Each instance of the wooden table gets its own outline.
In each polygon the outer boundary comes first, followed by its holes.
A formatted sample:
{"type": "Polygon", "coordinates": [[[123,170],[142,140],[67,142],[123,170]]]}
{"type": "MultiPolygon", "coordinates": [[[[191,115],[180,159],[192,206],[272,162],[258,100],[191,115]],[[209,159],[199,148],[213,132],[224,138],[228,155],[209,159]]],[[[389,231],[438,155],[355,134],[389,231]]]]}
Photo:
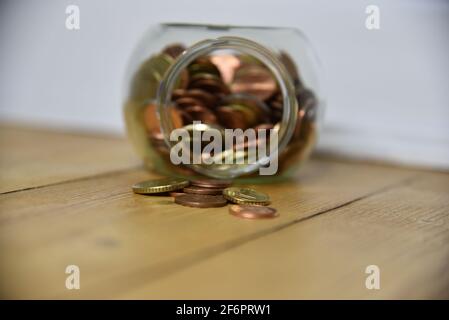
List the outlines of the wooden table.
{"type": "Polygon", "coordinates": [[[315,157],[304,166],[290,182],[256,186],[259,190],[268,192],[281,217],[264,221],[241,220],[228,214],[228,208],[206,209],[187,208],[174,204],[171,198],[134,195],[131,190],[132,183],[157,176],[144,170],[126,139],[38,130],[2,125],[0,132],[1,155],[0,212],[0,293],[2,298],[118,298],[281,299],[326,298],[449,298],[449,177],[447,173],[424,171],[373,164],[315,157]],[[65,285],[67,265],[77,265],[80,269],[80,290],[68,290],[65,285]],[[380,271],[380,289],[368,290],[365,285],[368,265],[377,265],[380,271]]]}

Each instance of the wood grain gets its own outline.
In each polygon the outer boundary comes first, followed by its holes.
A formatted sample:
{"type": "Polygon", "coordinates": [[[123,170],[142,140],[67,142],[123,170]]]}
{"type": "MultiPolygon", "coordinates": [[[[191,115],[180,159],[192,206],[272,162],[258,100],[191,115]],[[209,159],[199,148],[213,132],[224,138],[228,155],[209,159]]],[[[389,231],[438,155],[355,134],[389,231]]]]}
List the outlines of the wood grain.
{"type": "Polygon", "coordinates": [[[0,160],[0,193],[8,192],[66,181],[101,174],[112,171],[118,171],[139,165],[137,157],[133,154],[131,146],[126,139],[121,139],[83,134],[67,133],[58,131],[44,130],[29,128],[19,128],[2,124],[0,128],[0,146],[2,153],[0,160]]]}
{"type": "Polygon", "coordinates": [[[323,299],[388,299],[395,298],[408,299],[449,298],[449,212],[448,177],[424,175],[386,190],[373,194],[324,214],[307,219],[300,219],[282,229],[213,256],[170,276],[122,294],[118,297],[135,298],[140,297],[174,299],[323,299]],[[381,275],[380,290],[367,290],[365,286],[366,268],[370,265],[378,265],[381,275]]]}
{"type": "MultiPolygon", "coordinates": [[[[379,165],[320,159],[309,161],[291,181],[279,184],[259,185],[255,188],[269,193],[281,217],[267,221],[247,221],[229,215],[226,208],[200,209],[178,206],[168,197],[152,197],[136,195],[131,192],[131,184],[156,175],[134,166],[131,154],[123,155],[110,168],[114,170],[95,172],[103,144],[110,145],[115,139],[93,139],[82,146],[87,154],[77,161],[91,165],[92,177],[78,172],[83,178],[0,195],[0,295],[11,298],[325,298],[373,298],[446,297],[449,280],[446,273],[448,257],[448,175],[379,165]],[[369,264],[378,264],[382,272],[382,289],[375,292],[366,290],[364,268],[369,264]],[[65,267],[70,264],[79,265],[81,272],[81,290],[65,290],[65,267]],[[123,165],[127,169],[113,171],[123,165]]],[[[51,166],[43,165],[39,171],[43,180],[70,167],[62,157],[51,166]]],[[[25,162],[17,169],[9,159],[1,159],[10,165],[10,170],[24,171],[25,162]]],[[[63,145],[64,136],[57,134],[53,137],[63,145]]],[[[52,135],[47,134],[46,141],[51,143],[52,135]]],[[[27,185],[25,177],[20,183],[27,185]]],[[[32,140],[35,133],[27,137],[32,140]]]]}

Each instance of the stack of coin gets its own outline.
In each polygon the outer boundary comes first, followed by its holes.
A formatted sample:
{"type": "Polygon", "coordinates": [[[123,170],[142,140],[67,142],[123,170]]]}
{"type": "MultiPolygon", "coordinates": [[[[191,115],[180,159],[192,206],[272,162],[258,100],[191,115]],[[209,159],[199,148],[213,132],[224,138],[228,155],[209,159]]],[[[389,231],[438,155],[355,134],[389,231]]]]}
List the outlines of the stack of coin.
{"type": "MultiPolygon", "coordinates": [[[[170,108],[174,128],[186,127],[196,120],[216,128],[238,128],[245,129],[249,128],[280,129],[284,103],[277,81],[268,68],[255,58],[243,54],[225,52],[208,55],[196,59],[183,71],[171,96],[172,104],[170,108]]],[[[169,157],[169,151],[161,133],[159,120],[156,114],[156,106],[155,101],[157,88],[165,72],[186,48],[181,44],[173,44],[164,48],[161,53],[153,56],[143,63],[134,78],[131,89],[130,100],[134,103],[141,100],[143,111],[143,123],[148,136],[148,141],[159,154],[165,157],[169,157]]],[[[278,56],[290,75],[295,86],[299,110],[297,116],[297,126],[294,131],[294,135],[286,149],[280,156],[280,167],[286,155],[303,152],[309,149],[315,138],[315,124],[317,100],[313,92],[305,87],[301,81],[298,69],[291,57],[285,52],[280,52],[278,56]]],[[[137,116],[127,116],[133,121],[137,116]]],[[[240,155],[246,159],[247,153],[240,155]]]]}
{"type": "Polygon", "coordinates": [[[200,180],[194,180],[190,181],[190,186],[185,188],[184,187],[184,192],[190,194],[213,195],[222,195],[225,188],[231,185],[231,181],[225,180],[202,179],[200,180]]]}
{"type": "Polygon", "coordinates": [[[177,178],[162,178],[164,179],[151,180],[140,182],[136,184],[132,187],[134,193],[148,195],[168,195],[174,197],[174,203],[185,206],[199,208],[212,208],[225,206],[229,202],[235,204],[229,207],[229,213],[240,218],[253,219],[263,219],[276,217],[277,213],[275,208],[266,207],[270,202],[269,196],[264,193],[249,188],[237,187],[231,187],[232,181],[226,180],[200,179],[190,181],[185,179],[177,178]]]}
{"type": "Polygon", "coordinates": [[[270,202],[269,196],[261,192],[248,188],[230,187],[223,190],[223,196],[231,202],[238,204],[264,205],[268,205],[270,202]]]}

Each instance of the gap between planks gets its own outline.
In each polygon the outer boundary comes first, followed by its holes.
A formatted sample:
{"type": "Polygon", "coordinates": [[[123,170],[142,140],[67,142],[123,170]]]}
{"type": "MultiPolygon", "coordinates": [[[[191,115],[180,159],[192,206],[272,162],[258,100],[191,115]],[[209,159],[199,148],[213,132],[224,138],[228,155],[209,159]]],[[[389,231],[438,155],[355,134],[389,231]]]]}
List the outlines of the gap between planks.
{"type": "Polygon", "coordinates": [[[41,189],[48,187],[50,187],[73,183],[77,182],[90,180],[107,177],[136,170],[144,168],[140,165],[138,166],[132,166],[128,168],[124,169],[114,170],[98,174],[90,175],[82,177],[60,181],[52,183],[36,186],[18,189],[4,192],[0,192],[0,196],[10,194],[34,190],[41,189]]]}

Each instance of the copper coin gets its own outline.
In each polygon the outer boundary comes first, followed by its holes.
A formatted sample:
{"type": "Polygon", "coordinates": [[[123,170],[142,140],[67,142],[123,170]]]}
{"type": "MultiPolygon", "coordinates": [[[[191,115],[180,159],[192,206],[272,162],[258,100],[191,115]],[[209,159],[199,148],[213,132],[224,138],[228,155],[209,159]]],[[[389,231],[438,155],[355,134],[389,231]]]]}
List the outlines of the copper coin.
{"type": "Polygon", "coordinates": [[[166,146],[164,138],[164,134],[163,136],[162,132],[158,132],[156,133],[151,133],[150,136],[151,143],[161,146],[164,145],[166,146]]]}
{"type": "Polygon", "coordinates": [[[203,104],[210,108],[214,106],[217,102],[217,100],[218,100],[216,96],[210,93],[200,89],[190,89],[192,90],[187,90],[184,95],[184,97],[194,98],[195,99],[203,102],[203,104]]]}
{"type": "Polygon", "coordinates": [[[157,107],[155,103],[149,103],[145,108],[143,113],[143,117],[145,125],[146,128],[149,133],[156,135],[160,133],[161,132],[158,118],[156,113],[157,107]]]}
{"type": "Polygon", "coordinates": [[[282,110],[273,110],[271,115],[271,119],[273,123],[275,123],[279,122],[282,118],[283,114],[282,110]]]}
{"type": "Polygon", "coordinates": [[[178,128],[182,127],[184,122],[183,119],[182,114],[179,109],[176,108],[171,106],[172,107],[169,107],[170,114],[172,121],[172,123],[174,128],[178,128]]]}
{"type": "Polygon", "coordinates": [[[199,80],[194,82],[189,85],[189,88],[193,88],[202,89],[209,92],[216,94],[220,94],[220,93],[224,94],[228,94],[229,93],[229,89],[222,83],[218,81],[214,80],[205,79],[203,80],[199,80]]]}
{"type": "Polygon", "coordinates": [[[187,87],[189,83],[190,77],[188,71],[184,69],[180,74],[178,79],[177,83],[179,87],[179,88],[183,89],[187,88],[187,87]]]}
{"type": "Polygon", "coordinates": [[[226,205],[227,201],[220,194],[219,196],[215,195],[210,195],[188,194],[183,195],[175,196],[175,203],[185,206],[200,208],[204,208],[221,207],[226,205]]]}
{"type": "Polygon", "coordinates": [[[169,195],[172,197],[180,196],[181,195],[185,195],[185,193],[180,191],[171,191],[173,192],[169,192],[169,195]]]}
{"type": "Polygon", "coordinates": [[[270,105],[273,108],[278,110],[282,110],[283,108],[283,103],[284,102],[275,100],[271,102],[270,105]]]}
{"type": "Polygon", "coordinates": [[[248,205],[231,205],[229,208],[229,213],[233,215],[241,218],[250,219],[262,219],[273,218],[278,216],[277,210],[273,208],[264,206],[248,205]]]}
{"type": "Polygon", "coordinates": [[[222,106],[216,109],[216,113],[222,125],[227,128],[234,129],[238,128],[245,129],[247,128],[247,119],[244,114],[240,111],[234,109],[229,106],[222,106]]]}
{"type": "Polygon", "coordinates": [[[182,120],[184,125],[189,124],[193,122],[193,120],[192,116],[183,110],[179,110],[182,120]]]}
{"type": "Polygon", "coordinates": [[[279,92],[274,96],[274,100],[282,102],[283,101],[283,97],[281,92],[279,92]]]}
{"type": "Polygon", "coordinates": [[[269,107],[265,102],[254,96],[245,94],[232,94],[223,98],[220,105],[238,105],[244,107],[247,111],[252,113],[255,118],[263,122],[269,120],[268,116],[271,111],[269,107]]]}
{"type": "Polygon", "coordinates": [[[186,97],[184,94],[184,96],[179,98],[175,100],[177,106],[181,108],[186,108],[192,106],[199,105],[204,106],[204,104],[201,100],[194,98],[190,97],[186,97]]]}
{"type": "Polygon", "coordinates": [[[185,109],[185,112],[189,114],[192,118],[194,120],[199,120],[203,123],[209,124],[213,124],[217,122],[217,118],[216,118],[215,114],[205,107],[198,105],[194,105],[196,106],[191,106],[185,109]]]}
{"type": "Polygon", "coordinates": [[[229,94],[229,88],[222,82],[221,78],[211,74],[204,74],[200,73],[202,74],[197,74],[193,76],[189,85],[189,89],[201,89],[212,94],[218,94],[220,93],[225,94],[229,94]]]}
{"type": "Polygon", "coordinates": [[[180,44],[173,44],[164,48],[162,52],[166,54],[167,54],[173,58],[176,58],[184,52],[186,48],[185,47],[184,45],[180,44]]]}
{"type": "Polygon", "coordinates": [[[191,180],[191,185],[194,186],[206,188],[225,188],[229,187],[232,183],[232,181],[230,180],[207,179],[206,179],[199,179],[195,180],[191,180]]]}
{"type": "Polygon", "coordinates": [[[172,100],[175,100],[180,98],[184,96],[187,91],[187,90],[179,88],[174,90],[173,89],[172,96],[172,100]]]}
{"type": "Polygon", "coordinates": [[[221,195],[223,191],[223,188],[212,188],[206,187],[208,188],[202,187],[194,186],[191,186],[184,188],[183,191],[188,194],[192,194],[211,195],[221,195]]]}
{"type": "Polygon", "coordinates": [[[245,93],[253,95],[257,97],[262,100],[265,100],[269,98],[276,92],[277,88],[277,83],[275,79],[269,70],[263,66],[257,65],[248,65],[241,68],[236,72],[231,88],[232,92],[237,93],[245,93]]]}
{"type": "Polygon", "coordinates": [[[301,85],[298,69],[292,57],[282,50],[279,55],[279,60],[284,64],[285,68],[292,78],[293,82],[298,85],[301,85]]]}
{"type": "Polygon", "coordinates": [[[217,67],[219,69],[222,76],[223,80],[226,84],[230,84],[232,81],[234,77],[235,70],[239,68],[241,64],[241,63],[240,59],[234,55],[230,54],[224,54],[222,55],[216,55],[211,57],[211,60],[217,67]]]}

